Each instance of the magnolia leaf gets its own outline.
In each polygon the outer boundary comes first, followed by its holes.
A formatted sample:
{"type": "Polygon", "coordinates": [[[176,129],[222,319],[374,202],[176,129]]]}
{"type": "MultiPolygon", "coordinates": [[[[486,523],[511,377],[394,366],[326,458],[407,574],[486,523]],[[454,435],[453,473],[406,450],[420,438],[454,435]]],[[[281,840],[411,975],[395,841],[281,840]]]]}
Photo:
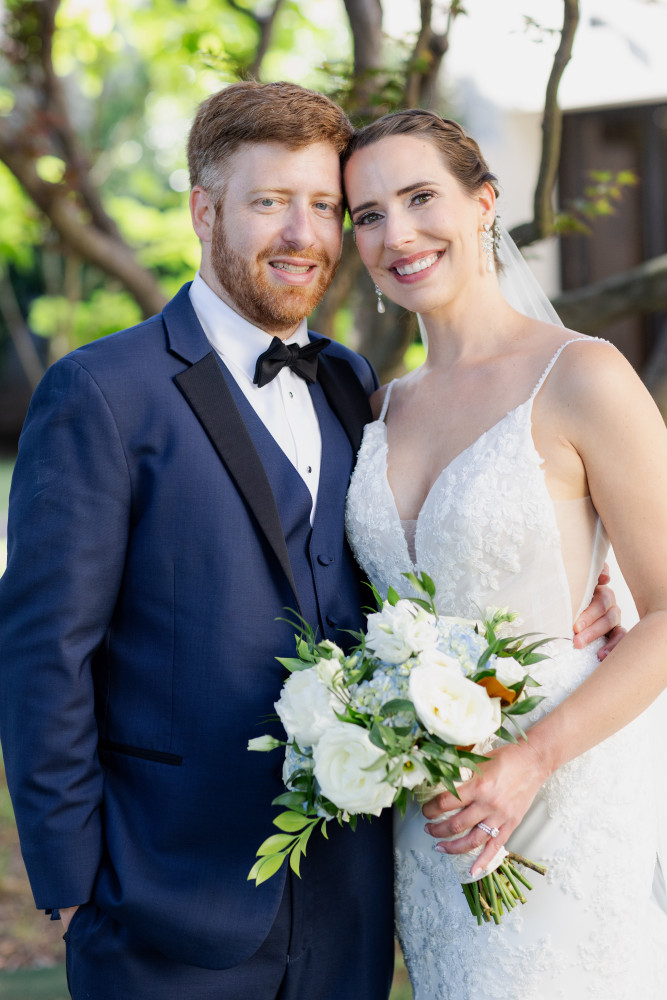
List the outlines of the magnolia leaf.
{"type": "Polygon", "coordinates": [[[511,705],[516,701],[517,696],[517,692],[507,687],[495,676],[486,676],[476,682],[485,689],[491,698],[498,697],[506,704],[511,705]]]}

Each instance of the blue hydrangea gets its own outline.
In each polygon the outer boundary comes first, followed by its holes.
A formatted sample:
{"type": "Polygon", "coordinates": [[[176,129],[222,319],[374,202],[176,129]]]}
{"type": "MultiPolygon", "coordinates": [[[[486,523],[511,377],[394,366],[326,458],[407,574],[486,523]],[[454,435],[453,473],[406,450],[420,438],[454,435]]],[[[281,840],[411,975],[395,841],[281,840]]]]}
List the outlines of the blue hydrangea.
{"type": "MultiPolygon", "coordinates": [[[[437,646],[443,653],[455,657],[459,662],[464,672],[468,675],[474,672],[477,668],[478,659],[487,648],[488,644],[485,638],[476,632],[472,626],[460,624],[453,624],[441,623],[440,628],[441,638],[437,646]]],[[[489,668],[495,667],[496,656],[492,656],[487,663],[489,668]]]]}

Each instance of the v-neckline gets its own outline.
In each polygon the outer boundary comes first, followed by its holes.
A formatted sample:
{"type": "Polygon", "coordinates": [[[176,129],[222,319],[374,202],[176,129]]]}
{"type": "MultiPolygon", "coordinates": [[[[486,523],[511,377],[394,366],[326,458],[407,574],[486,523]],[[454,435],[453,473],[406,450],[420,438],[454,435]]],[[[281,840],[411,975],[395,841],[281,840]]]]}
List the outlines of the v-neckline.
{"type": "Polygon", "coordinates": [[[492,432],[523,407],[533,402],[533,395],[508,411],[493,424],[482,432],[468,445],[451,459],[441,470],[434,480],[425,497],[416,518],[402,518],[397,506],[396,499],[389,478],[389,457],[386,419],[379,419],[373,423],[382,424],[385,446],[385,473],[384,477],[393,508],[400,525],[403,520],[414,521],[417,526],[424,511],[434,491],[447,472],[464,456],[470,451],[485,437],[492,432]]]}

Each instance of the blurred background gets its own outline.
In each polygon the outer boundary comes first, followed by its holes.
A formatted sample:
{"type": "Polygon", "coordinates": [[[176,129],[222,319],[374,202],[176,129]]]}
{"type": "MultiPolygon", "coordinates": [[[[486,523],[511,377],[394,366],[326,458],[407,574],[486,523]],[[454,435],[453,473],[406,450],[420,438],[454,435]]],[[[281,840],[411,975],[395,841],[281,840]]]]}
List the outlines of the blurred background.
{"type": "MultiPolygon", "coordinates": [[[[667,415],[667,59],[667,4],[662,0],[290,0],[0,0],[0,573],[5,562],[8,483],[30,394],[48,365],[76,346],[155,314],[197,267],[199,251],[189,220],[185,143],[194,108],[206,95],[239,78],[288,79],[325,92],[341,103],[357,125],[396,108],[420,105],[457,119],[477,138],[501,184],[500,214],[568,326],[609,339],[625,353],[667,415]]],[[[65,998],[60,927],[35,913],[20,859],[8,794],[0,779],[0,998],[65,998]]],[[[364,352],[384,380],[424,359],[414,317],[389,304],[385,315],[377,315],[372,284],[360,265],[347,230],[341,267],[311,326],[364,352]]],[[[409,1000],[405,972],[399,968],[392,1000],[409,1000]]]]}

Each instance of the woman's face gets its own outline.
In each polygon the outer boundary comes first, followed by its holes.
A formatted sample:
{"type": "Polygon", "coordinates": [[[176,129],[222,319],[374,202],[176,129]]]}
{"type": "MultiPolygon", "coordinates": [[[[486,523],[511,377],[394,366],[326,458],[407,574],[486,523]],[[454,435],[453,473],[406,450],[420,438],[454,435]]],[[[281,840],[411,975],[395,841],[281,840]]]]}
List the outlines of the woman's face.
{"type": "Polygon", "coordinates": [[[493,190],[485,183],[475,195],[469,193],[446,167],[441,153],[431,142],[414,136],[389,136],[354,153],[345,168],[344,182],[359,251],[372,279],[388,297],[409,310],[426,314],[442,308],[485,277],[486,259],[481,252],[480,231],[484,222],[493,222],[493,190]]]}

